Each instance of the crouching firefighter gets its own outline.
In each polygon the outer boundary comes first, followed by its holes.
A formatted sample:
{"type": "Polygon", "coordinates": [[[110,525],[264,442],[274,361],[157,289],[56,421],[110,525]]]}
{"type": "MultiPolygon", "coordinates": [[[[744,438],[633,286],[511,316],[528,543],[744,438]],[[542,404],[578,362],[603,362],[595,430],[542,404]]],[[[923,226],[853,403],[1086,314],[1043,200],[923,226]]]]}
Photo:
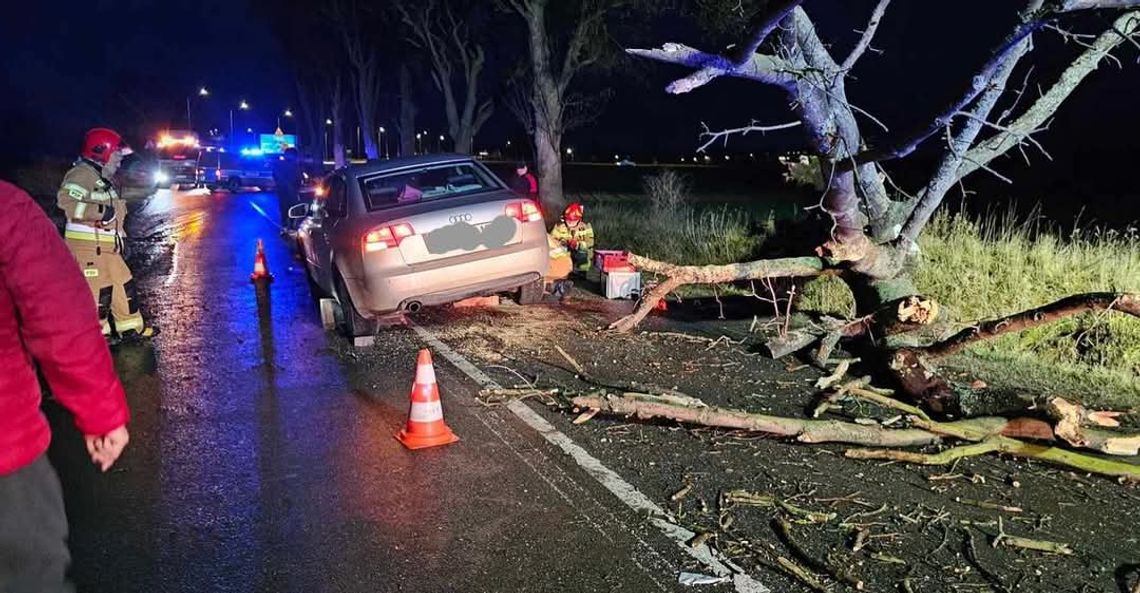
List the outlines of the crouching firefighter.
{"type": "Polygon", "coordinates": [[[567,206],[562,217],[562,222],[554,226],[550,234],[554,239],[567,248],[572,258],[574,269],[578,271],[589,271],[593,257],[595,240],[592,225],[583,220],[584,208],[581,203],[575,202],[567,206]]]}
{"type": "Polygon", "coordinates": [[[64,234],[67,245],[81,268],[96,302],[104,336],[112,338],[112,327],[121,339],[132,340],[151,337],[157,333],[155,328],[147,326],[140,312],[135,282],[123,256],[125,248],[122,229],[127,208],[111,181],[125,156],[132,152],[117,132],[97,127],[87,132],[80,157],[65,175],[57,197],[59,207],[64,211],[67,221],[64,234]]]}

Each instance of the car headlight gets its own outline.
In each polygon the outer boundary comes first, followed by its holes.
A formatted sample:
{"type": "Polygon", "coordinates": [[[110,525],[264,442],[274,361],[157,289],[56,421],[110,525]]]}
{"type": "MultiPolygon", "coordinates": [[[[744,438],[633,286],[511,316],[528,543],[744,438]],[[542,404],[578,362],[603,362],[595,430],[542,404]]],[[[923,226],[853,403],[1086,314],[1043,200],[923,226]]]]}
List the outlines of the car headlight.
{"type": "Polygon", "coordinates": [[[160,170],[154,173],[154,179],[155,183],[160,184],[164,184],[168,182],[170,178],[166,173],[160,170]]]}

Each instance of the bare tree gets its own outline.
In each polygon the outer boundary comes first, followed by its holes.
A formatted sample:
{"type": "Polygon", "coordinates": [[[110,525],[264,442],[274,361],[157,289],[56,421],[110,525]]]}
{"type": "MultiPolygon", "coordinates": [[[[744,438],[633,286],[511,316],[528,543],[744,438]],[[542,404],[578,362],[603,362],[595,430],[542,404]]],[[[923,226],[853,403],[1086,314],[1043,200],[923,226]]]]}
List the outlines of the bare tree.
{"type": "Polygon", "coordinates": [[[397,130],[399,137],[399,156],[412,156],[415,152],[415,124],[417,112],[411,71],[407,63],[401,63],[399,70],[399,119],[397,125],[397,130]]]}
{"type": "Polygon", "coordinates": [[[411,29],[407,40],[425,53],[430,61],[434,84],[443,96],[449,134],[453,141],[456,152],[471,153],[474,137],[493,112],[493,102],[479,99],[479,80],[485,66],[485,54],[483,46],[474,38],[466,20],[457,16],[451,3],[444,0],[415,0],[395,3],[403,21],[411,29]]]}
{"type": "MultiPolygon", "coordinates": [[[[667,93],[686,93],[723,77],[736,77],[772,86],[787,94],[797,128],[805,131],[810,149],[818,156],[826,186],[820,205],[832,221],[831,232],[820,239],[815,256],[760,261],[713,267],[678,267],[637,257],[645,269],[664,272],[670,278],[649,292],[635,313],[613,324],[616,329],[629,330],[668,292],[687,283],[729,282],[744,279],[841,273],[856,296],[861,314],[872,315],[917,297],[909,272],[917,258],[917,239],[948,191],[977,169],[992,171],[992,161],[1013,147],[1040,147],[1033,136],[1078,85],[1119,45],[1135,42],[1140,26],[1140,11],[1124,12],[1089,42],[1050,88],[1015,117],[1016,102],[997,118],[993,111],[1007,91],[1007,83],[1021,60],[1033,51],[1032,36],[1048,28],[1058,28],[1068,14],[1093,8],[1118,9],[1140,5],[1140,0],[1027,0],[1014,27],[997,43],[960,93],[918,129],[885,142],[869,143],[861,130],[860,117],[878,123],[848,100],[846,80],[868,48],[891,0],[880,0],[850,53],[840,60],[820,39],[802,0],[781,0],[767,3],[767,11],[731,54],[710,53],[672,42],[655,49],[630,49],[630,54],[688,67],[694,71],[668,85],[667,93]],[[912,192],[894,196],[887,191],[884,163],[903,158],[936,139],[941,140],[941,156],[925,183],[912,192]]],[[[925,297],[924,323],[937,314],[936,302],[925,297]]],[[[752,125],[740,131],[786,128],[787,124],[772,126],[752,125]]],[[[727,141],[728,132],[710,132],[706,136],[727,141]]]]}
{"type": "Polygon", "coordinates": [[[331,115],[332,137],[332,148],[335,165],[338,169],[347,165],[344,137],[343,104],[344,106],[342,77],[338,74],[334,79],[329,99],[329,111],[331,115]]]}
{"type": "MultiPolygon", "coordinates": [[[[854,49],[844,60],[837,60],[816,34],[815,25],[798,0],[770,3],[770,13],[733,55],[712,54],[673,42],[652,50],[628,49],[631,54],[694,68],[694,72],[670,84],[666,90],[672,94],[688,92],[724,76],[747,79],[774,86],[788,95],[799,127],[806,132],[809,145],[820,158],[827,189],[820,204],[833,220],[832,232],[822,240],[817,253],[826,259],[821,267],[844,267],[852,282],[866,309],[915,292],[906,270],[919,234],[950,188],[967,175],[1014,146],[1033,142],[1031,135],[1111,50],[1135,36],[1140,16],[1132,11],[1122,15],[1078,57],[1053,87],[1012,124],[999,125],[990,116],[1018,62],[1032,49],[1031,36],[1071,11],[1122,3],[1087,0],[1030,0],[1014,29],[1002,38],[963,91],[945,110],[932,115],[928,125],[880,146],[867,146],[857,118],[863,114],[847,97],[845,81],[868,46],[890,0],[881,0],[854,49]],[[945,139],[942,158],[924,186],[913,192],[915,199],[891,199],[885,185],[881,163],[905,157],[935,136],[945,139]],[[990,137],[978,142],[982,129],[993,131],[990,137]],[[758,53],[767,41],[772,45],[771,53],[758,53]]],[[[741,130],[758,130],[765,126],[750,126],[741,130]]]]}
{"type": "MultiPolygon", "coordinates": [[[[550,0],[502,0],[504,4],[524,20],[527,26],[529,54],[529,74],[523,79],[528,86],[525,108],[517,95],[509,105],[532,137],[538,165],[540,197],[544,207],[553,212],[560,211],[564,204],[562,173],[562,139],[567,130],[592,120],[597,114],[603,97],[589,97],[571,91],[571,84],[576,75],[600,58],[605,48],[604,30],[606,13],[623,2],[619,0],[577,0],[576,20],[569,23],[560,18],[556,26],[569,31],[565,43],[555,44],[557,35],[553,35],[548,27],[550,0]]],[[[569,2],[558,7],[568,8],[569,2]]]]}
{"type": "Polygon", "coordinates": [[[365,14],[359,10],[355,0],[335,0],[331,7],[331,16],[340,34],[344,48],[351,66],[354,102],[356,107],[358,122],[361,128],[365,153],[368,159],[375,159],[379,157],[377,139],[373,134],[377,129],[376,109],[380,99],[380,88],[379,55],[362,31],[362,24],[366,21],[365,14]]]}

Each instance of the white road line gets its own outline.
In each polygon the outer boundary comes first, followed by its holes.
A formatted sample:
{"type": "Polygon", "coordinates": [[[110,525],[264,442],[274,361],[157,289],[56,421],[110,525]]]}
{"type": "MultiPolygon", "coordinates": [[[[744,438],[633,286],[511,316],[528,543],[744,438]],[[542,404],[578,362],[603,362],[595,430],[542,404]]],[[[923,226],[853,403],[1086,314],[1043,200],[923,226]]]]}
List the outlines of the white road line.
{"type": "MultiPolygon", "coordinates": [[[[718,576],[731,576],[736,591],[743,593],[770,593],[769,589],[746,574],[741,568],[722,556],[719,552],[703,544],[694,549],[687,544],[696,534],[667,520],[665,513],[658,505],[548,422],[523,402],[514,399],[507,405],[508,409],[547,440],[572,458],[588,473],[632,510],[648,516],[650,523],[654,525],[667,537],[675,541],[681,549],[699,561],[711,572],[718,576]]],[[[415,324],[410,324],[416,333],[439,354],[464,373],[485,388],[498,389],[499,385],[464,357],[453,350],[427,329],[415,324]]]]}
{"type": "Polygon", "coordinates": [[[172,266],[168,275],[163,284],[165,287],[169,287],[176,279],[178,274],[179,261],[180,261],[178,252],[179,248],[179,242],[176,241],[173,246],[172,255],[172,266]]]}

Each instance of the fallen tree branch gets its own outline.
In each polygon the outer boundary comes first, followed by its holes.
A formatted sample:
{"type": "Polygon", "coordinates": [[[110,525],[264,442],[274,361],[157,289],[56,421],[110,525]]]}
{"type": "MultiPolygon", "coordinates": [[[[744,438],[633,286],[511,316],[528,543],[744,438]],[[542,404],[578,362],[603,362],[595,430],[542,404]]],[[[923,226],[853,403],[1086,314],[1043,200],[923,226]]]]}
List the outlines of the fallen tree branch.
{"type": "Polygon", "coordinates": [[[1044,306],[998,319],[988,321],[961,331],[947,339],[923,348],[911,349],[927,358],[937,358],[955,354],[977,342],[990,339],[1011,332],[1018,332],[1062,319],[1066,317],[1090,311],[1105,310],[1113,310],[1140,317],[1140,294],[1124,293],[1087,293],[1070,296],[1044,306]]]}
{"type": "Polygon", "coordinates": [[[1032,550],[1065,555],[1071,555],[1074,553],[1071,547],[1067,544],[1056,542],[1021,537],[1008,535],[1004,530],[1004,525],[1001,517],[999,516],[998,521],[999,533],[994,539],[991,545],[995,548],[1000,545],[1007,545],[1032,550]]]}
{"type": "Polygon", "coordinates": [[[836,517],[836,513],[823,513],[807,510],[787,502],[774,496],[742,490],[725,491],[721,496],[722,506],[739,505],[781,509],[787,513],[810,523],[827,523],[836,517]]]}
{"type": "Polygon", "coordinates": [[[857,590],[863,590],[865,583],[851,573],[849,569],[836,563],[815,557],[808,553],[807,549],[794,538],[790,522],[783,517],[774,517],[773,522],[773,527],[780,539],[787,547],[791,551],[812,570],[824,574],[857,590]]]}
{"type": "Polygon", "coordinates": [[[877,426],[866,426],[840,421],[799,419],[750,413],[738,410],[715,407],[696,408],[675,405],[659,397],[646,394],[628,394],[621,396],[591,394],[572,397],[570,403],[581,408],[597,408],[603,412],[623,416],[632,416],[643,420],[665,418],[691,424],[766,433],[770,435],[793,438],[805,443],[839,442],[872,446],[906,447],[939,443],[940,437],[926,430],[906,429],[888,429],[877,426]]]}
{"type": "Polygon", "coordinates": [[[1020,457],[1036,459],[1056,465],[1091,473],[1122,478],[1129,481],[1140,481],[1140,465],[1109,459],[1105,459],[1058,448],[1027,443],[1003,436],[992,436],[981,442],[956,447],[933,454],[929,454],[906,451],[875,449],[852,449],[845,452],[846,457],[856,459],[870,459],[900,461],[925,465],[946,465],[959,459],[991,452],[1000,452],[1020,457]]]}
{"type": "Polygon", "coordinates": [[[1088,424],[1113,427],[1120,426],[1116,418],[1121,413],[1091,411],[1078,404],[1073,404],[1060,397],[1055,397],[1050,399],[1046,406],[1046,413],[1056,421],[1054,431],[1057,436],[1075,447],[1090,449],[1111,455],[1132,456],[1140,454],[1140,434],[1126,434],[1088,428],[1088,424]]]}
{"type": "Polygon", "coordinates": [[[681,286],[689,284],[711,284],[779,277],[807,277],[821,275],[824,271],[824,261],[817,257],[807,257],[772,259],[730,264],[702,266],[682,266],[659,261],[630,253],[629,262],[641,271],[662,274],[667,278],[645,294],[633,313],[610,324],[609,329],[621,332],[628,332],[639,324],[657,305],[667,295],[681,286]]]}

